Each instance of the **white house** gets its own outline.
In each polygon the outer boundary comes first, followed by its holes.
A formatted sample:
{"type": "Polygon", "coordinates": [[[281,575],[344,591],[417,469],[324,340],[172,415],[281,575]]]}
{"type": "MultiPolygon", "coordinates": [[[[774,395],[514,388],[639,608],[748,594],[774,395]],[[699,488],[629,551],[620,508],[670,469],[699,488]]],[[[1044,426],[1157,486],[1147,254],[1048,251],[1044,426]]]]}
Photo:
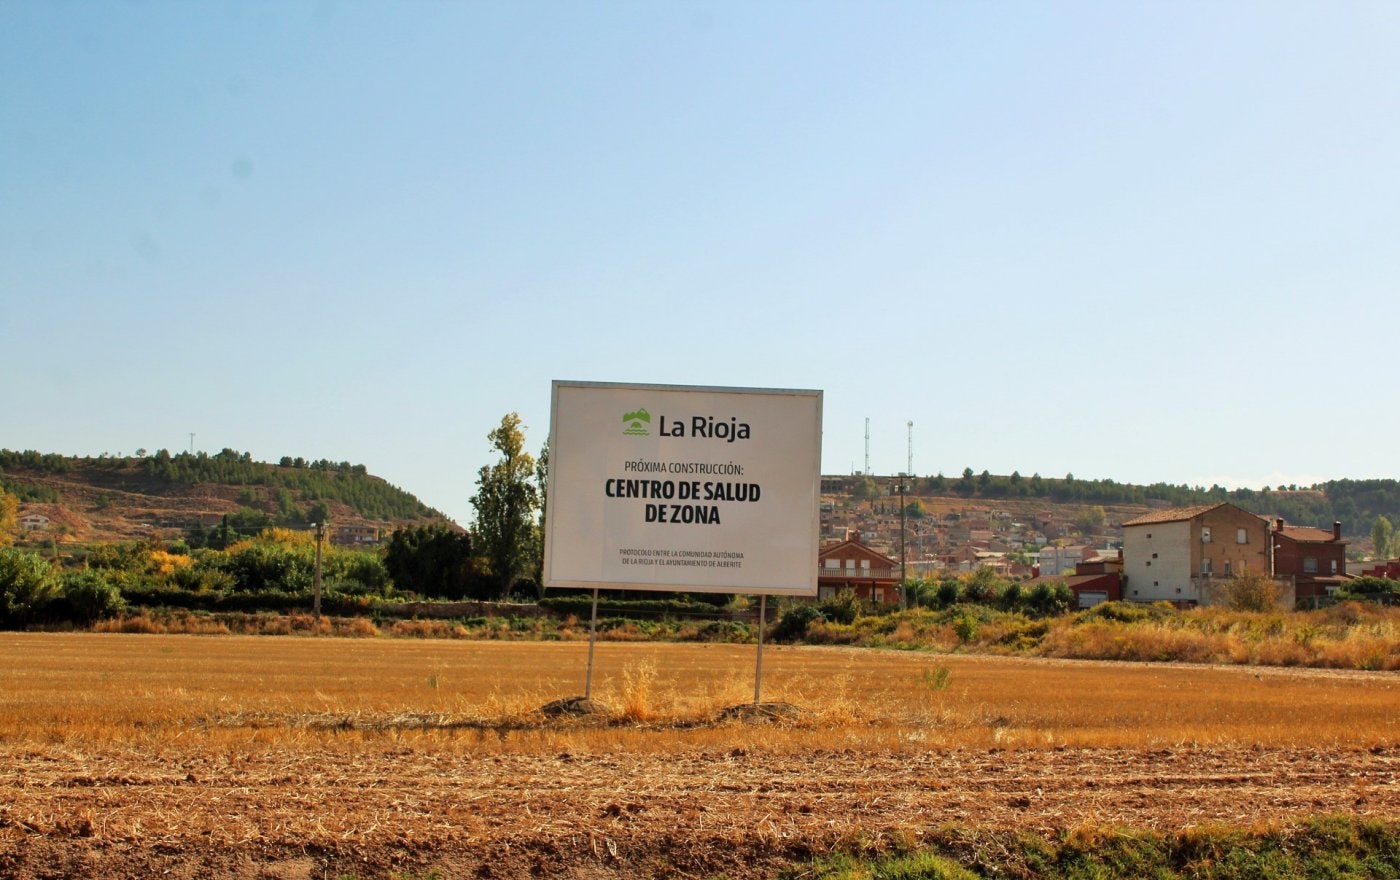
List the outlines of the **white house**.
{"type": "Polygon", "coordinates": [[[1063,547],[1047,546],[1040,550],[1037,556],[1040,577],[1068,574],[1073,574],[1078,564],[1086,559],[1085,547],[1081,546],[1063,547]]]}
{"type": "Polygon", "coordinates": [[[1226,502],[1155,511],[1123,523],[1124,599],[1146,602],[1167,600],[1176,603],[1210,603],[1212,580],[1252,571],[1272,578],[1272,559],[1268,520],[1226,502]]]}

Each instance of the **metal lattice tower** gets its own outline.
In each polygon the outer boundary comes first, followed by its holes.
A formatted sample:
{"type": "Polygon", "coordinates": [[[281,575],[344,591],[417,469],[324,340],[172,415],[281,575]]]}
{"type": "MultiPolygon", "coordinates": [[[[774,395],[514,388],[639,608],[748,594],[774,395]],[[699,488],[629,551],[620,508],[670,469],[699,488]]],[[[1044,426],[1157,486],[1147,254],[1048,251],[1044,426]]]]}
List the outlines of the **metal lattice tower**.
{"type": "Polygon", "coordinates": [[[913,468],[913,423],[911,419],[907,424],[907,429],[908,437],[907,444],[908,450],[907,454],[908,458],[906,474],[912,477],[914,473],[913,468]]]}
{"type": "Polygon", "coordinates": [[[870,474],[870,420],[867,416],[865,419],[865,436],[864,434],[865,444],[864,469],[862,472],[865,476],[870,474]]]}

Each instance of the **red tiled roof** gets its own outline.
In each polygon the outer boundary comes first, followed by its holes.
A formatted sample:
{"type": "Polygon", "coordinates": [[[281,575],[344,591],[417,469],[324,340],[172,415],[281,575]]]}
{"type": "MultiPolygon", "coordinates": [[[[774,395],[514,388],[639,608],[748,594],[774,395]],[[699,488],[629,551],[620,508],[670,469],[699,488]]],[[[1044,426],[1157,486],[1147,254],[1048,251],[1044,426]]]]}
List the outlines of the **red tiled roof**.
{"type": "Polygon", "coordinates": [[[1285,526],[1279,533],[1292,540],[1302,542],[1330,542],[1334,540],[1334,535],[1332,531],[1321,528],[1285,526]]]}
{"type": "Polygon", "coordinates": [[[1226,502],[1221,503],[1165,509],[1148,513],[1122,523],[1121,526],[1132,526],[1165,523],[1188,520],[1221,506],[1226,502]]]}
{"type": "Polygon", "coordinates": [[[823,547],[819,549],[818,559],[819,563],[840,550],[853,549],[858,551],[855,555],[860,556],[883,563],[890,567],[897,566],[897,561],[855,539],[848,539],[823,547]]]}

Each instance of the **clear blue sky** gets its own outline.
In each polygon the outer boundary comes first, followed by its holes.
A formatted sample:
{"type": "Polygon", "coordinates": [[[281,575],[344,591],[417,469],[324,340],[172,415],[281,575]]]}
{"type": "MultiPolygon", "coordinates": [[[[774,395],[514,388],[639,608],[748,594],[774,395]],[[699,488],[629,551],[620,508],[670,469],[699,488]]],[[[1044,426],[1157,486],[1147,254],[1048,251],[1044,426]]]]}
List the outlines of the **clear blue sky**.
{"type": "Polygon", "coordinates": [[[79,455],[196,447],[358,462],[466,524],[477,469],[493,458],[485,436],[509,410],[522,414],[532,450],[547,438],[551,379],[824,389],[824,472],[862,469],[868,416],[872,471],[904,470],[907,422],[913,420],[915,473],[997,472],[1232,486],[1395,475],[1400,422],[1394,352],[1400,305],[1400,4],[1341,2],[492,3],[44,2],[0,3],[0,446],[79,455]]]}

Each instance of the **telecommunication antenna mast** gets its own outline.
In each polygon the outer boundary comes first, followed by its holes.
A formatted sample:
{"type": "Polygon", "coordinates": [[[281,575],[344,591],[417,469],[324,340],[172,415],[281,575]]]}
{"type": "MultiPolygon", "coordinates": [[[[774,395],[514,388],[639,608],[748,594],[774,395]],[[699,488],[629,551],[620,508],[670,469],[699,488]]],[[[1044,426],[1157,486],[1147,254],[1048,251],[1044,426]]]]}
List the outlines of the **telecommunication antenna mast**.
{"type": "Polygon", "coordinates": [[[865,475],[870,475],[870,420],[867,416],[865,419],[865,448],[864,469],[862,473],[865,475]]]}
{"type": "Polygon", "coordinates": [[[907,473],[911,478],[914,474],[913,465],[913,423],[911,419],[907,424],[908,440],[907,439],[908,451],[907,473]]]}

